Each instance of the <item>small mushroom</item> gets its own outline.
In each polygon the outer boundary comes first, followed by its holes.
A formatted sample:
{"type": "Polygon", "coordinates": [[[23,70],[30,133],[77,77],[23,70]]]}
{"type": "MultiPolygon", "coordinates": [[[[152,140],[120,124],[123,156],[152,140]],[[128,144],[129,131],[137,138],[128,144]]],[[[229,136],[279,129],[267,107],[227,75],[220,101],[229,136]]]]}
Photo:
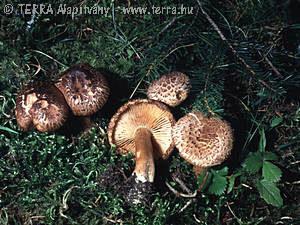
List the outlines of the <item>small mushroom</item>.
{"type": "Polygon", "coordinates": [[[188,76],[183,73],[176,71],[175,71],[163,75],[161,78],[151,83],[151,84],[148,88],[147,95],[149,99],[157,100],[166,104],[170,106],[174,107],[178,105],[186,99],[188,95],[190,87],[190,80],[188,76]]]}
{"type": "Polygon", "coordinates": [[[100,109],[106,102],[108,98],[110,90],[107,82],[104,76],[94,68],[87,63],[82,63],[75,65],[59,75],[57,80],[54,85],[61,91],[65,98],[67,103],[71,109],[74,115],[79,116],[88,116],[94,113],[100,109]]]}
{"type": "Polygon", "coordinates": [[[233,134],[230,125],[225,121],[218,118],[210,118],[204,117],[200,111],[194,111],[179,119],[176,123],[173,129],[172,134],[175,145],[182,157],[194,166],[194,171],[196,174],[200,174],[213,166],[220,164],[230,155],[233,143],[233,134]]]}
{"type": "Polygon", "coordinates": [[[62,94],[54,85],[44,82],[40,81],[36,81],[29,84],[17,95],[16,100],[16,108],[15,113],[16,119],[19,125],[24,131],[28,131],[36,127],[38,131],[44,132],[49,131],[53,131],[61,127],[66,120],[69,113],[69,109],[62,94]]]}
{"type": "Polygon", "coordinates": [[[145,99],[139,99],[137,100],[130,101],[121,107],[112,118],[109,124],[108,131],[108,137],[110,145],[116,145],[117,149],[121,154],[125,154],[131,152],[136,159],[136,163],[133,176],[137,185],[128,191],[129,195],[133,196],[132,202],[136,203],[142,201],[143,192],[140,188],[146,190],[145,186],[139,184],[150,183],[154,182],[155,168],[154,159],[162,158],[166,159],[172,151],[174,146],[172,139],[172,129],[175,123],[173,116],[165,105],[156,101],[145,99]]]}

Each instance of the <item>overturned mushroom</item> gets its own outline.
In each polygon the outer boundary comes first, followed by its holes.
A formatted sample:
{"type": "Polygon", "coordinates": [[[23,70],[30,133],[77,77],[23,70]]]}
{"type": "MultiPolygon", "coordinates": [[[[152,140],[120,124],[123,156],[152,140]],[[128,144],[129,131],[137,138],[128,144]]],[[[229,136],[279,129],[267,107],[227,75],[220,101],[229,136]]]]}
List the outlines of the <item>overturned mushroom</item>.
{"type": "Polygon", "coordinates": [[[233,138],[232,130],[229,124],[225,121],[218,118],[210,118],[204,117],[200,111],[194,111],[179,119],[176,123],[173,129],[172,134],[175,144],[181,156],[194,166],[194,171],[196,174],[200,174],[205,171],[210,167],[220,164],[229,156],[232,148],[233,138]]]}
{"type": "MultiPolygon", "coordinates": [[[[137,184],[142,183],[152,183],[154,180],[155,169],[154,160],[160,158],[166,159],[172,151],[174,146],[171,133],[175,121],[172,115],[166,106],[156,101],[145,99],[137,99],[129,102],[122,106],[112,118],[108,128],[108,137],[110,145],[116,145],[117,149],[121,154],[125,154],[131,152],[136,159],[136,163],[133,175],[137,184]]],[[[140,202],[139,190],[135,190],[138,192],[137,195],[133,201],[140,202]]]]}
{"type": "Polygon", "coordinates": [[[15,113],[16,119],[19,125],[24,131],[28,131],[36,127],[36,129],[42,132],[53,131],[61,127],[66,120],[69,113],[69,109],[62,94],[54,85],[44,82],[40,81],[36,81],[29,84],[17,95],[16,100],[16,108],[15,113]]]}
{"type": "Polygon", "coordinates": [[[94,68],[87,63],[80,63],[70,68],[58,76],[58,80],[55,82],[55,86],[61,91],[65,98],[67,103],[71,109],[74,115],[79,116],[87,116],[92,114],[98,111],[106,102],[108,98],[110,90],[107,82],[104,76],[94,68]]]}
{"type": "Polygon", "coordinates": [[[157,100],[162,102],[170,106],[174,107],[178,105],[186,99],[188,95],[190,87],[190,81],[188,76],[183,73],[176,71],[175,71],[165,74],[159,79],[151,83],[151,84],[148,88],[147,95],[149,99],[157,100]]]}

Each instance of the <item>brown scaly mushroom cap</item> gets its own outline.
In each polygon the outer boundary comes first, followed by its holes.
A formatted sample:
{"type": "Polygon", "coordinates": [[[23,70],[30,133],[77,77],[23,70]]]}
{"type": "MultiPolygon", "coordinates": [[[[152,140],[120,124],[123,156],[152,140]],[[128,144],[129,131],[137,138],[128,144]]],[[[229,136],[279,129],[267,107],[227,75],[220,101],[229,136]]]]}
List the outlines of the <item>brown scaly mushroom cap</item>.
{"type": "Polygon", "coordinates": [[[188,95],[190,87],[190,81],[188,76],[183,73],[175,71],[170,73],[165,74],[159,79],[151,83],[151,84],[148,88],[147,95],[149,99],[157,100],[162,102],[170,106],[174,107],[178,105],[186,99],[188,95]]]}
{"type": "Polygon", "coordinates": [[[233,137],[232,130],[230,126],[227,122],[222,120],[218,118],[208,118],[204,117],[200,111],[194,111],[179,119],[176,123],[173,129],[172,133],[176,148],[179,150],[179,154],[190,163],[196,166],[195,171],[199,171],[200,173],[208,168],[222,163],[229,155],[231,151],[233,142],[233,137]]]}
{"type": "Polygon", "coordinates": [[[57,82],[55,82],[55,86],[61,91],[65,98],[67,103],[71,109],[74,115],[81,116],[87,116],[92,114],[99,110],[106,102],[108,98],[110,90],[107,82],[104,76],[94,68],[87,63],[80,63],[70,68],[58,76],[57,82]]]}
{"type": "Polygon", "coordinates": [[[16,119],[20,127],[25,131],[32,130],[35,126],[40,132],[52,131],[57,130],[66,121],[69,111],[69,109],[62,94],[54,85],[44,82],[40,81],[36,81],[29,84],[17,95],[16,100],[16,108],[15,113],[16,119]]]}
{"type": "Polygon", "coordinates": [[[173,149],[174,146],[172,138],[172,129],[175,123],[173,116],[166,106],[156,101],[145,99],[137,99],[129,102],[122,106],[112,118],[108,128],[108,137],[110,145],[116,145],[119,152],[123,154],[130,152],[136,157],[136,167],[134,173],[137,177],[137,181],[147,182],[153,182],[154,176],[154,158],[167,158],[173,149]]]}

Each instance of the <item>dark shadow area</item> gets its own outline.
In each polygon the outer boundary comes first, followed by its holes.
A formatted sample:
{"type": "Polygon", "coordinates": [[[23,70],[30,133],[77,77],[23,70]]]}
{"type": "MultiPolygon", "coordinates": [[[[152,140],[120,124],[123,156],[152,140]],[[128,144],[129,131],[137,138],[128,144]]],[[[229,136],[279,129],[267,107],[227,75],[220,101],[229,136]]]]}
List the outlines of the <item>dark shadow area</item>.
{"type": "Polygon", "coordinates": [[[76,136],[83,132],[87,129],[92,126],[91,121],[91,117],[89,116],[76,116],[71,113],[70,113],[67,120],[61,128],[54,133],[56,133],[67,136],[68,137],[76,136]]]}
{"type": "Polygon", "coordinates": [[[155,161],[155,172],[154,187],[155,191],[160,192],[158,193],[163,194],[169,190],[166,185],[165,182],[166,180],[170,180],[171,178],[169,170],[169,164],[168,160],[164,160],[160,159],[155,161]]]}
{"type": "Polygon", "coordinates": [[[110,119],[119,108],[126,102],[127,102],[131,92],[130,93],[131,89],[127,80],[119,75],[111,72],[103,68],[97,68],[97,70],[101,72],[104,75],[108,82],[110,89],[110,94],[108,99],[106,103],[101,110],[100,110],[93,116],[95,117],[100,116],[106,118],[110,120],[110,119]]]}
{"type": "MultiPolygon", "coordinates": [[[[283,29],[282,34],[283,40],[283,44],[286,49],[293,52],[298,51],[298,47],[300,43],[300,33],[299,29],[291,27],[286,27],[288,28],[283,29]]],[[[300,13],[299,15],[300,1],[298,0],[291,0],[286,2],[288,2],[288,3],[286,8],[288,16],[288,22],[290,25],[295,24],[299,24],[300,22],[300,13]]]]}
{"type": "MultiPolygon", "coordinates": [[[[249,116],[245,110],[240,110],[244,108],[243,107],[240,101],[247,95],[247,90],[248,88],[246,83],[243,79],[242,74],[239,74],[233,71],[229,71],[224,74],[224,89],[223,94],[225,102],[224,105],[224,119],[229,122],[233,130],[234,134],[234,139],[233,148],[230,156],[224,163],[231,166],[228,168],[235,168],[239,166],[244,159],[248,152],[242,152],[245,143],[247,138],[248,132],[250,130],[251,122],[249,119],[249,116]]],[[[257,146],[255,143],[253,146],[257,146]]]]}
{"type": "MultiPolygon", "coordinates": [[[[298,87],[296,86],[287,86],[287,94],[290,98],[295,100],[299,102],[300,100],[299,89],[300,89],[299,85],[298,87]]],[[[300,77],[300,73],[298,76],[300,77]]]]}

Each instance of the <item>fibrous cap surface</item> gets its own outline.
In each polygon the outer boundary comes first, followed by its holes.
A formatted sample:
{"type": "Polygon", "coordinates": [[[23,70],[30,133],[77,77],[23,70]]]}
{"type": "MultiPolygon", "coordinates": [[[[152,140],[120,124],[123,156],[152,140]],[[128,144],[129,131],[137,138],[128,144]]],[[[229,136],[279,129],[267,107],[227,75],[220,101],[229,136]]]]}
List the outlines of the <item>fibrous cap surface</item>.
{"type": "Polygon", "coordinates": [[[150,99],[157,100],[166,104],[170,106],[174,107],[178,105],[186,99],[188,95],[190,87],[190,81],[188,76],[183,73],[175,71],[174,72],[168,73],[163,75],[160,79],[153,81],[149,87],[148,86],[147,97],[150,99]]]}
{"type": "Polygon", "coordinates": [[[40,81],[36,81],[29,84],[17,95],[16,100],[16,108],[15,113],[16,119],[21,128],[26,131],[30,130],[35,127],[42,132],[49,131],[53,131],[59,128],[66,121],[69,111],[69,109],[61,92],[53,85],[45,82],[40,81]]]}
{"type": "Polygon", "coordinates": [[[176,148],[179,150],[179,154],[185,159],[192,164],[196,166],[203,167],[209,167],[220,164],[228,157],[230,153],[232,148],[233,138],[232,130],[229,124],[225,121],[218,118],[210,118],[204,117],[200,111],[195,111],[188,114],[177,121],[173,129],[172,133],[176,148]]]}
{"type": "Polygon", "coordinates": [[[98,71],[87,63],[80,63],[70,68],[58,76],[58,78],[55,84],[57,88],[61,91],[65,98],[74,115],[83,116],[87,116],[92,114],[101,109],[106,102],[110,93],[110,89],[106,80],[104,76],[98,71]]]}

